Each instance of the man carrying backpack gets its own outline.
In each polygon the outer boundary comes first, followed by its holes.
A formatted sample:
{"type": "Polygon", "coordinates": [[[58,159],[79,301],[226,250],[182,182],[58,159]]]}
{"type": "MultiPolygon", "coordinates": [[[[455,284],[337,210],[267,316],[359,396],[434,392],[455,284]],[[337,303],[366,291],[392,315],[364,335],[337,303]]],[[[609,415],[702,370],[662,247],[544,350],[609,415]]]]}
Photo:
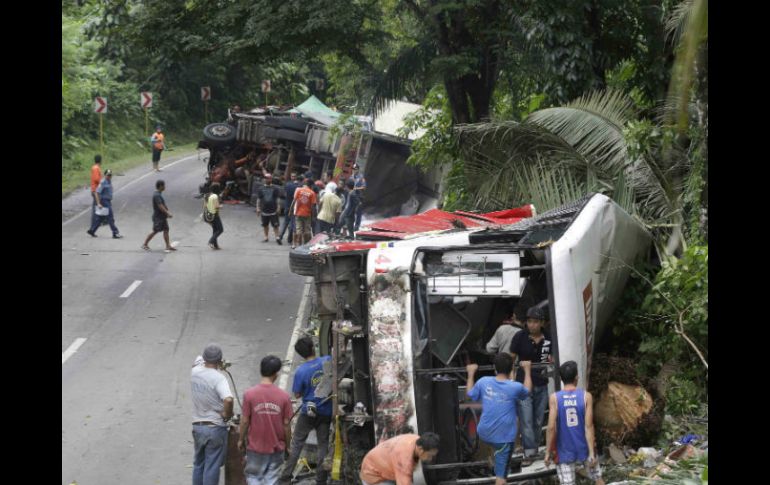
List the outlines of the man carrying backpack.
{"type": "Polygon", "coordinates": [[[277,244],[283,245],[279,234],[278,199],[280,195],[280,189],[272,184],[272,175],[268,173],[264,177],[265,184],[258,189],[258,199],[256,211],[257,215],[260,216],[265,237],[263,241],[265,243],[269,241],[269,225],[273,226],[275,236],[277,244]]]}

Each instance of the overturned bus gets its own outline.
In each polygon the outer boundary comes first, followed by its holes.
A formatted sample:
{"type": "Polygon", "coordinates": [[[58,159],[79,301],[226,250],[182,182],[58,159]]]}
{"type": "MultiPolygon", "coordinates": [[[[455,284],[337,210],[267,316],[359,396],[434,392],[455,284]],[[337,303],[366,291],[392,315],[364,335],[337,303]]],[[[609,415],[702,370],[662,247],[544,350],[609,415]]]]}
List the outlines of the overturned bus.
{"type": "MultiPolygon", "coordinates": [[[[321,234],[289,255],[293,272],[315,277],[315,315],[321,355],[332,354],[330,393],[342,436],[342,481],[356,484],[362,456],[379,442],[399,434],[432,431],[441,435],[440,451],[434,463],[422,464],[415,473],[415,483],[437,484],[446,483],[474,484],[495,483],[489,459],[492,450],[480,441],[475,431],[482,411],[480,403],[466,399],[466,363],[479,363],[479,376],[494,374],[491,356],[484,346],[517,303],[528,307],[541,302],[548,310],[553,362],[547,365],[551,390],[562,387],[552,370],[569,359],[579,363],[580,386],[587,386],[594,346],[605,330],[634,263],[649,256],[651,237],[641,224],[604,195],[595,194],[537,216],[530,206],[487,214],[433,211],[409,217],[399,217],[373,223],[358,233],[356,241],[332,240],[321,234]]],[[[531,479],[555,473],[539,461],[523,467],[521,454],[513,454],[508,482],[531,479]]]]}

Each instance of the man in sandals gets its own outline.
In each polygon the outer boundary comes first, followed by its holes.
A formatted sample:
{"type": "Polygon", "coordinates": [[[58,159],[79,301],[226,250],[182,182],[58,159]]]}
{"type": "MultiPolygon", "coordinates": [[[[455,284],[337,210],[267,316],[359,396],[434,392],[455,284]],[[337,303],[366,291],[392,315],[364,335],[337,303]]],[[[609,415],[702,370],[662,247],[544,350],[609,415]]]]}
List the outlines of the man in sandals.
{"type": "Polygon", "coordinates": [[[156,191],[152,197],[153,211],[152,219],[153,225],[153,231],[148,235],[143,244],[142,249],[149,251],[150,249],[148,245],[151,240],[157,233],[162,232],[166,247],[166,251],[176,251],[176,248],[171,246],[169,236],[169,227],[167,219],[173,217],[165,203],[162,193],[165,189],[165,182],[159,179],[156,183],[156,191]]]}

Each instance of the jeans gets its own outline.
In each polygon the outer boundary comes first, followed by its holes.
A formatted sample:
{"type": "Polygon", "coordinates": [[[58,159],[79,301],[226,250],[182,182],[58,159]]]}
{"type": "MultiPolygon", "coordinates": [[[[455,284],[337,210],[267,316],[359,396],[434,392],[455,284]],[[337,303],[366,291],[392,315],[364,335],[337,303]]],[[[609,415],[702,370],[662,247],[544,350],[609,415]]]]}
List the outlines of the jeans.
{"type": "Polygon", "coordinates": [[[228,428],[224,426],[193,425],[194,453],[194,460],[192,480],[193,485],[218,485],[219,481],[220,467],[223,465],[227,448],[228,428]]]}
{"type": "Polygon", "coordinates": [[[529,396],[525,400],[517,401],[518,414],[520,422],[522,437],[522,443],[524,448],[525,456],[530,457],[537,453],[542,433],[542,427],[545,410],[548,400],[548,385],[536,386],[533,383],[533,389],[529,396]]]}
{"type": "Polygon", "coordinates": [[[351,238],[354,238],[354,234],[355,228],[354,229],[355,219],[355,215],[352,214],[347,216],[343,219],[343,227],[347,228],[347,236],[351,238]]]}
{"type": "Polygon", "coordinates": [[[283,462],[283,451],[270,454],[257,453],[248,449],[246,452],[246,465],[244,471],[246,479],[248,485],[274,485],[278,482],[280,469],[283,462]]]}
{"type": "Polygon", "coordinates": [[[120,233],[114,221],[114,214],[111,205],[111,200],[101,199],[102,206],[109,209],[109,214],[106,216],[96,216],[94,211],[94,218],[92,218],[92,223],[90,229],[89,229],[91,233],[95,233],[100,226],[103,220],[106,219],[114,236],[120,233]]]}
{"type": "Polygon", "coordinates": [[[216,247],[218,247],[218,243],[217,240],[219,236],[223,233],[223,226],[219,214],[217,213],[214,219],[211,224],[213,232],[212,236],[207,243],[212,244],[216,247]]]}
{"type": "Polygon", "coordinates": [[[330,430],[331,416],[318,416],[314,418],[310,418],[305,413],[300,413],[293,433],[289,457],[280,478],[282,482],[289,483],[306,440],[310,431],[315,428],[318,443],[317,448],[316,483],[319,485],[326,485],[328,477],[328,471],[324,470],[322,464],[328,452],[328,445],[330,430]]]}
{"type": "Polygon", "coordinates": [[[358,231],[360,227],[362,219],[362,204],[359,204],[357,208],[356,207],[355,219],[355,223],[354,225],[355,231],[358,231]]]}
{"type": "Polygon", "coordinates": [[[295,221],[293,215],[286,215],[283,220],[283,226],[280,233],[279,238],[282,240],[284,236],[288,229],[289,234],[288,239],[289,242],[293,241],[293,237],[295,230],[295,221]]]}

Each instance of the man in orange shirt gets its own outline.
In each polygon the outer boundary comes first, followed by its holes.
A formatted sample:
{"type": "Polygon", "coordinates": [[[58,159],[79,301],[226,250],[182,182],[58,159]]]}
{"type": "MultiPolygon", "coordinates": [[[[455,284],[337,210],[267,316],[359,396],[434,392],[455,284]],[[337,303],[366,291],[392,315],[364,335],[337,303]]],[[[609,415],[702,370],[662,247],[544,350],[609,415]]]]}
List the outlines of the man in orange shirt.
{"type": "Polygon", "coordinates": [[[155,172],[160,172],[159,163],[162,151],[166,148],[165,143],[165,138],[160,125],[156,125],[156,132],[152,135],[151,139],[152,147],[152,161],[155,172]]]}
{"type": "Polygon", "coordinates": [[[91,168],[91,184],[92,206],[92,210],[91,227],[93,227],[97,217],[95,211],[96,207],[96,203],[95,192],[102,178],[101,165],[102,159],[101,155],[97,154],[94,158],[94,164],[91,168]]]}
{"type": "Polygon", "coordinates": [[[426,432],[421,435],[413,434],[405,434],[396,436],[381,443],[367,453],[362,463],[360,477],[364,485],[412,485],[414,470],[419,461],[428,462],[432,461],[438,452],[439,444],[439,436],[431,432],[426,432]]]}
{"type": "Polygon", "coordinates": [[[303,245],[311,239],[311,216],[317,201],[316,193],[311,189],[312,183],[310,178],[304,180],[304,186],[297,189],[294,194],[295,235],[292,242],[292,249],[299,245],[303,245]]]}

